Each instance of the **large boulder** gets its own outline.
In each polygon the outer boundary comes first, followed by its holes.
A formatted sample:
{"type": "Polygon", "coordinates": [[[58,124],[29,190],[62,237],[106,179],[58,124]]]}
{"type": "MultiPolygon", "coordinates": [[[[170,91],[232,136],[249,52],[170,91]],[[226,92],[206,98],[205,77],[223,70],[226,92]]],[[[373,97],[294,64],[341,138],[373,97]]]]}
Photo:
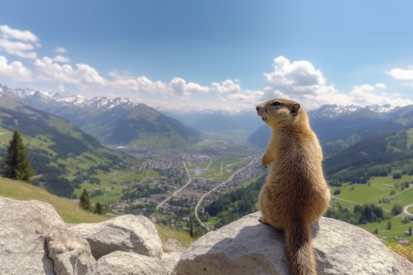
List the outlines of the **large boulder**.
{"type": "Polygon", "coordinates": [[[82,237],[66,228],[60,227],[52,230],[46,237],[47,242],[47,246],[49,253],[49,257],[53,260],[55,273],[59,275],[70,275],[91,274],[95,274],[96,268],[96,261],[93,257],[88,242],[82,237]]]}
{"type": "Polygon", "coordinates": [[[100,258],[97,262],[97,275],[115,275],[113,274],[122,275],[166,275],[165,271],[161,263],[158,259],[129,252],[125,252],[117,251],[104,256],[100,258]]]}
{"type": "Polygon", "coordinates": [[[161,260],[162,254],[162,243],[158,235],[156,228],[152,222],[144,216],[128,215],[122,215],[101,223],[85,224],[79,224],[71,226],[71,230],[81,235],[89,242],[93,256],[97,259],[103,256],[116,251],[133,252],[143,255],[156,258],[161,260]]]}
{"type": "MultiPolygon", "coordinates": [[[[206,275],[210,274],[219,275],[235,274],[240,275],[289,275],[288,263],[285,252],[283,233],[274,229],[270,226],[261,224],[257,221],[261,213],[257,212],[246,216],[218,230],[207,234],[196,241],[183,253],[174,271],[175,275],[206,275]]],[[[413,274],[413,264],[398,255],[386,247],[377,237],[358,227],[333,219],[321,218],[319,222],[312,226],[313,234],[313,244],[315,251],[318,273],[319,275],[334,274],[355,274],[359,275],[370,274],[399,274],[408,275],[413,274]]]]}
{"type": "Polygon", "coordinates": [[[0,274],[4,275],[9,274],[17,274],[21,275],[30,274],[67,274],[79,275],[88,274],[93,274],[95,266],[95,260],[90,257],[91,253],[90,249],[86,241],[79,236],[74,236],[67,228],[65,224],[52,206],[46,203],[38,201],[20,201],[12,199],[0,197],[0,274]],[[77,266],[82,268],[75,269],[77,266]],[[76,264],[82,261],[82,264],[76,264]],[[60,268],[63,266],[67,268],[60,268]]]}

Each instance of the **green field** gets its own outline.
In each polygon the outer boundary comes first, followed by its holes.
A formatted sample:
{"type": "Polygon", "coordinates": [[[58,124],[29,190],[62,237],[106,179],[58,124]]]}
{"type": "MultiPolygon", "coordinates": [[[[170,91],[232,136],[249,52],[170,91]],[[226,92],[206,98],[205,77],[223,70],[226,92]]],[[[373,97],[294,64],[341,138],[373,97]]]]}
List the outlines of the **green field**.
{"type": "MultiPolygon", "coordinates": [[[[401,186],[405,186],[405,182],[413,182],[413,176],[404,175],[399,179],[393,179],[391,175],[384,177],[371,177],[367,184],[346,184],[339,187],[331,187],[332,193],[337,190],[340,190],[340,194],[333,196],[332,205],[339,202],[343,208],[348,208],[351,212],[354,208],[354,205],[361,204],[373,204],[381,207],[385,212],[389,213],[396,204],[404,207],[413,203],[413,188],[411,187],[403,189],[401,186]],[[390,200],[389,202],[383,203],[379,202],[383,199],[390,200]]],[[[378,237],[385,237],[388,242],[398,242],[398,239],[392,238],[396,236],[407,239],[413,242],[413,236],[404,236],[405,232],[413,223],[402,224],[404,216],[400,216],[394,217],[390,220],[384,220],[379,223],[370,223],[359,226],[372,233],[377,227],[378,233],[378,237]],[[392,222],[392,226],[390,230],[387,229],[388,221],[392,222]]],[[[408,209],[413,213],[413,206],[408,209]]]]}
{"type": "Polygon", "coordinates": [[[399,239],[393,238],[396,236],[399,238],[401,237],[408,240],[412,243],[413,241],[413,236],[405,236],[405,231],[409,231],[409,227],[413,227],[413,223],[409,223],[405,224],[402,223],[402,218],[398,217],[393,217],[392,219],[388,220],[381,221],[380,223],[370,223],[358,226],[372,233],[376,229],[379,231],[377,236],[381,238],[385,237],[387,241],[391,243],[398,242],[399,239]],[[390,230],[387,230],[388,222],[391,222],[392,225],[390,230]]]}

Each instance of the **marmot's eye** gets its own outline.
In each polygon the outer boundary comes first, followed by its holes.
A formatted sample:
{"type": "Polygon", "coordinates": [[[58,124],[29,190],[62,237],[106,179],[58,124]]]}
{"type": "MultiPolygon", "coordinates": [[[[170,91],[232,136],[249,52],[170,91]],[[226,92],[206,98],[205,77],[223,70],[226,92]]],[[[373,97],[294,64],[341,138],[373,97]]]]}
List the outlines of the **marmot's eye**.
{"type": "Polygon", "coordinates": [[[275,106],[279,106],[281,103],[277,101],[274,102],[270,105],[275,106]]]}

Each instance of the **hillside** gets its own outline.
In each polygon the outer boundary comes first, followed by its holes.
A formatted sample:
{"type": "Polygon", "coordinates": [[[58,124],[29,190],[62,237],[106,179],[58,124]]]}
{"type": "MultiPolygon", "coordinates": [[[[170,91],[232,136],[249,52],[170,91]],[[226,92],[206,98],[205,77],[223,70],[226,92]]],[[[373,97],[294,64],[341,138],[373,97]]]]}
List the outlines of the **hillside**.
{"type": "Polygon", "coordinates": [[[0,177],[0,196],[21,200],[39,200],[53,205],[56,210],[65,222],[70,223],[81,223],[100,222],[108,219],[111,217],[104,215],[98,215],[85,211],[79,207],[77,203],[69,199],[58,197],[41,188],[29,184],[0,177]]]}
{"type": "Polygon", "coordinates": [[[28,89],[18,89],[14,90],[0,85],[6,93],[17,98],[24,103],[49,113],[65,118],[85,132],[93,136],[104,144],[111,145],[120,145],[132,148],[175,148],[188,146],[198,142],[202,139],[202,135],[198,130],[183,124],[175,119],[164,115],[153,108],[141,103],[140,104],[134,103],[126,98],[119,98],[109,99],[105,97],[96,97],[92,99],[87,99],[80,96],[74,96],[67,92],[52,94],[38,90],[28,89]]]}
{"type": "Polygon", "coordinates": [[[0,105],[0,158],[3,157],[14,130],[19,130],[23,137],[32,167],[37,175],[32,184],[44,186],[48,191],[59,196],[72,197],[75,193],[79,194],[81,188],[87,183],[108,185],[110,183],[107,175],[111,169],[124,167],[126,158],[121,154],[102,147],[100,143],[95,139],[64,119],[43,112],[21,103],[12,98],[3,95],[0,105]]]}
{"type": "Polygon", "coordinates": [[[347,182],[358,183],[366,183],[370,177],[377,176],[386,176],[392,173],[398,173],[402,175],[413,175],[413,128],[407,127],[402,130],[369,138],[366,139],[345,150],[326,159],[324,163],[324,170],[330,180],[330,184],[337,185],[347,182]]]}

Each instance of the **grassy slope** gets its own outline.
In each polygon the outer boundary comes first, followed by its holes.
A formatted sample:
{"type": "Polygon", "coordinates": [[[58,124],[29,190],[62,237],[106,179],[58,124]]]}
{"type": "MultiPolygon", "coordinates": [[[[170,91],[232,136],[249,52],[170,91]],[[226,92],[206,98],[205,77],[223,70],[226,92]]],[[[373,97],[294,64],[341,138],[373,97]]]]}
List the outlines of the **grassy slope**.
{"type": "Polygon", "coordinates": [[[49,193],[45,190],[26,183],[7,179],[0,177],[0,196],[7,197],[19,200],[39,200],[53,205],[58,213],[66,223],[85,223],[100,222],[109,219],[109,216],[101,216],[83,210],[79,208],[78,204],[69,199],[58,197],[49,193]]]}

